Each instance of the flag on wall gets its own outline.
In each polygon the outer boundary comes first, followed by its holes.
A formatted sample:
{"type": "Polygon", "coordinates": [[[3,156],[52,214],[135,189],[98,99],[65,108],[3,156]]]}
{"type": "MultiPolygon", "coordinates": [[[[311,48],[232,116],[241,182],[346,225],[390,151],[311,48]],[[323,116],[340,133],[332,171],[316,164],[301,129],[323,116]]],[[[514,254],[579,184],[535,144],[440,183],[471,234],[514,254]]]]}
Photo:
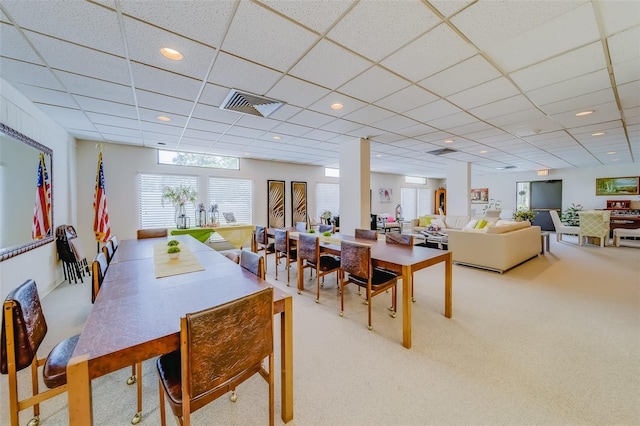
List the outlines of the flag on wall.
{"type": "Polygon", "coordinates": [[[41,239],[45,237],[49,234],[51,227],[51,188],[48,174],[46,168],[44,156],[44,153],[40,153],[37,175],[37,179],[36,198],[34,210],[34,214],[32,228],[32,239],[41,239]]]}
{"type": "Polygon", "coordinates": [[[98,160],[98,167],[96,179],[94,201],[94,232],[96,241],[101,242],[106,242],[110,237],[110,227],[106,199],[106,194],[104,174],[103,169],[102,152],[100,152],[98,160]]]}

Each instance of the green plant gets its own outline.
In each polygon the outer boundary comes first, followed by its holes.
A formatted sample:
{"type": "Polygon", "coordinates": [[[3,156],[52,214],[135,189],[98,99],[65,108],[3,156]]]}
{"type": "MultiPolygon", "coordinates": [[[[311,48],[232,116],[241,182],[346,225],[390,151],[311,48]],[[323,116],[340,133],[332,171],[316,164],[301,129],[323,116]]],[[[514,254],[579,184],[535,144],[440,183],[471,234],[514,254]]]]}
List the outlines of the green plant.
{"type": "Polygon", "coordinates": [[[164,206],[164,200],[168,200],[175,206],[184,206],[185,203],[189,202],[195,204],[197,197],[197,192],[193,188],[184,186],[172,187],[167,186],[163,188],[162,198],[162,202],[164,206]]]}
{"type": "Polygon", "coordinates": [[[483,207],[482,211],[483,211],[484,214],[487,210],[496,210],[500,209],[501,205],[501,201],[500,200],[490,199],[487,204],[483,207]]]}
{"type": "Polygon", "coordinates": [[[181,251],[179,247],[177,246],[170,246],[167,250],[168,255],[169,254],[178,253],[181,251]]]}
{"type": "Polygon", "coordinates": [[[562,213],[561,218],[562,222],[569,226],[579,226],[579,213],[584,207],[580,204],[576,204],[572,203],[571,207],[569,207],[562,213]]]}
{"type": "Polygon", "coordinates": [[[175,246],[179,245],[179,241],[178,241],[174,239],[169,241],[168,241],[167,245],[170,246],[175,246]]]}
{"type": "Polygon", "coordinates": [[[333,216],[332,215],[331,211],[325,210],[324,209],[321,213],[321,218],[325,219],[329,219],[333,216]]]}
{"type": "Polygon", "coordinates": [[[310,229],[309,228],[308,233],[312,233],[311,234],[316,232],[315,229],[310,229]]]}
{"type": "Polygon", "coordinates": [[[328,237],[332,235],[333,234],[329,231],[324,231],[322,235],[326,237],[328,237]]]}
{"type": "Polygon", "coordinates": [[[535,217],[535,213],[533,210],[529,209],[521,209],[513,213],[513,219],[520,221],[532,221],[535,217]]]}

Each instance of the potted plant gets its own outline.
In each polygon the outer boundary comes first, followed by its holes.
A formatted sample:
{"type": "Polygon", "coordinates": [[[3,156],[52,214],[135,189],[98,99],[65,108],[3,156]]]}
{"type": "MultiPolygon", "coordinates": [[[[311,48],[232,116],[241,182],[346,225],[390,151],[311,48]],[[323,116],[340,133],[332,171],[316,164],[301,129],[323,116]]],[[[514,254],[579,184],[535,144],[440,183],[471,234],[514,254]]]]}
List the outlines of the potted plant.
{"type": "Polygon", "coordinates": [[[484,212],[485,214],[487,210],[499,210],[501,207],[501,202],[500,200],[496,200],[492,198],[488,202],[482,209],[484,215],[484,212]]]}
{"type": "Polygon", "coordinates": [[[170,247],[173,246],[177,246],[179,245],[179,241],[174,239],[173,239],[169,241],[168,241],[167,245],[170,247]]]}
{"type": "Polygon", "coordinates": [[[325,220],[328,225],[330,218],[331,220],[332,215],[331,211],[327,210],[323,210],[321,213],[321,218],[325,220]]]}
{"type": "Polygon", "coordinates": [[[312,234],[316,232],[315,229],[312,228],[308,230],[308,233],[312,234]]]}
{"type": "Polygon", "coordinates": [[[326,237],[329,237],[333,234],[329,231],[324,231],[322,235],[326,237]]]}
{"type": "Polygon", "coordinates": [[[533,210],[529,209],[521,209],[513,213],[513,219],[517,221],[532,221],[535,217],[535,213],[533,210]]]}
{"type": "Polygon", "coordinates": [[[577,204],[572,203],[571,207],[569,207],[562,213],[561,220],[564,223],[569,226],[579,226],[579,213],[583,208],[582,204],[577,204]]]}
{"type": "Polygon", "coordinates": [[[177,245],[173,245],[168,247],[167,252],[168,253],[170,258],[173,259],[179,258],[178,257],[181,250],[180,249],[177,245]]]}
{"type": "Polygon", "coordinates": [[[162,195],[162,204],[164,207],[164,201],[166,200],[172,203],[175,209],[175,221],[178,226],[180,223],[180,219],[186,217],[185,203],[190,202],[195,206],[195,204],[197,197],[197,191],[193,188],[180,185],[177,187],[172,187],[168,186],[164,187],[162,195]]]}

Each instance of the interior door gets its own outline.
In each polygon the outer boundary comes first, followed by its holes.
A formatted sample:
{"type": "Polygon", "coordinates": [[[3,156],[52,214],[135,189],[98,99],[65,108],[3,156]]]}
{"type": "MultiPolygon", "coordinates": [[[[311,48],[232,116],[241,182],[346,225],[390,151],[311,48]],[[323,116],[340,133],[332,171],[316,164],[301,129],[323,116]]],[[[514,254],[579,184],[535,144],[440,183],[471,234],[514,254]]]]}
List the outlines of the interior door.
{"type": "Polygon", "coordinates": [[[551,210],[556,210],[560,215],[562,208],[562,180],[551,180],[549,181],[537,181],[531,182],[531,208],[535,213],[535,217],[532,223],[535,226],[540,226],[543,231],[555,231],[549,212],[551,210]]]}

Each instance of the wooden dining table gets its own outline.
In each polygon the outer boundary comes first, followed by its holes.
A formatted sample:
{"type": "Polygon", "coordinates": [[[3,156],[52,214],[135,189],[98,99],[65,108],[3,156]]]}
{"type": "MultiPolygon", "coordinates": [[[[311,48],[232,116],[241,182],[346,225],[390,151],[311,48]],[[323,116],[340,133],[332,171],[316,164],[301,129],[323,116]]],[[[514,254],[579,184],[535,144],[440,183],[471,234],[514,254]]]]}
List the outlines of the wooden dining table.
{"type": "MultiPolygon", "coordinates": [[[[215,306],[249,295],[271,285],[206,245],[187,235],[148,239],[121,241],[107,272],[105,278],[67,368],[69,411],[69,422],[73,425],[92,425],[92,397],[91,380],[129,366],[179,349],[180,318],[186,314],[215,306]],[[156,278],[154,263],[154,246],[175,238],[200,262],[204,270],[156,278]]],[[[280,314],[281,400],[282,420],[286,423],[293,418],[293,329],[292,295],[274,287],[274,314],[280,314]]]]}
{"type": "MultiPolygon", "coordinates": [[[[319,235],[321,250],[333,254],[340,255],[340,241],[345,240],[357,242],[371,246],[371,254],[374,267],[380,267],[394,272],[402,277],[402,300],[403,346],[410,349],[412,345],[412,294],[413,272],[444,262],[444,296],[445,300],[444,315],[447,319],[452,317],[452,255],[450,251],[417,246],[410,246],[398,244],[388,244],[384,239],[378,240],[361,239],[339,234],[334,234],[327,237],[319,235]]],[[[298,273],[298,290],[302,292],[304,284],[302,273],[298,273]]],[[[299,232],[290,230],[289,234],[290,240],[297,241],[299,232]]],[[[302,271],[301,261],[298,257],[298,271],[302,271]]]]}

